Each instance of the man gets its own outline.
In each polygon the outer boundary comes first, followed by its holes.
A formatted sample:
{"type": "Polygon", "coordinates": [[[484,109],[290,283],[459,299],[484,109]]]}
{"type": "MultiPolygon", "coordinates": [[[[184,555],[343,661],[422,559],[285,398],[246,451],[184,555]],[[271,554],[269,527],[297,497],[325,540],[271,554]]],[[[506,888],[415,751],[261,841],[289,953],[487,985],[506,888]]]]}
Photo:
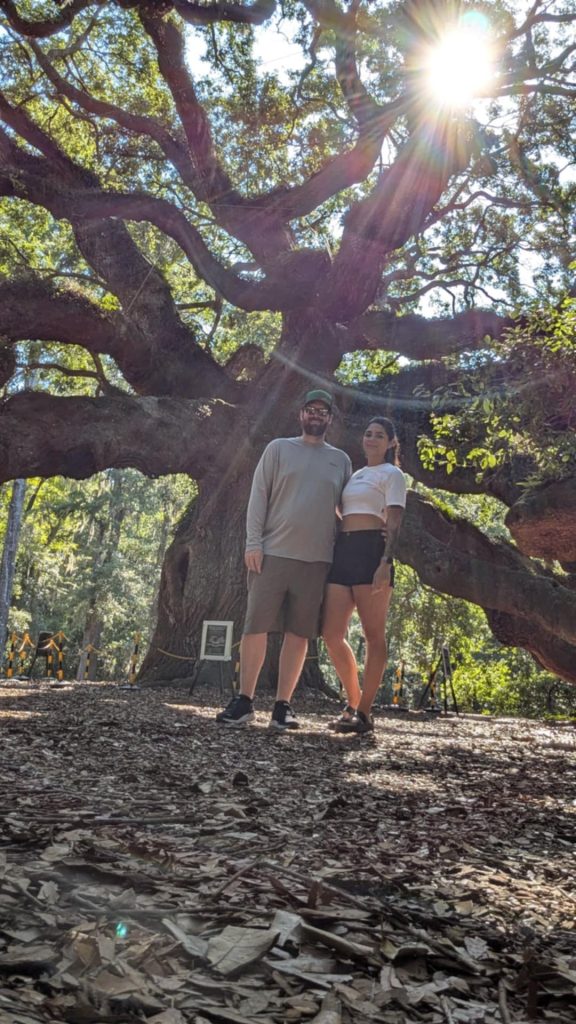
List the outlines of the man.
{"type": "Polygon", "coordinates": [[[298,728],[298,722],[290,706],[290,701],[303,667],[309,639],[318,636],[320,611],[326,578],[332,559],[336,522],[336,511],[342,491],[352,472],[350,459],[344,452],[326,443],[325,434],[332,420],[333,396],[321,389],[313,389],[304,396],[299,415],[301,428],[301,437],[276,439],[267,446],[255,471],[248,507],[245,561],[248,571],[248,604],[240,650],[240,692],[217,717],[219,724],[241,728],[254,719],[253,698],[260,672],[265,660],[268,632],[284,632],[280,656],[278,686],[270,727],[278,731],[298,728]]]}

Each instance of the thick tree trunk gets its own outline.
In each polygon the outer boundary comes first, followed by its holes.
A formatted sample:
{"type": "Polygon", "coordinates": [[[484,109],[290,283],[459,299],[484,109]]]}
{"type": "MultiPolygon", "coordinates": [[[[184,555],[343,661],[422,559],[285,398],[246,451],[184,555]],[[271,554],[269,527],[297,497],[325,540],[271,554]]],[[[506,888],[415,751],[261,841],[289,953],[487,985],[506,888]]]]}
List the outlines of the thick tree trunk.
{"type": "Polygon", "coordinates": [[[11,602],[16,558],[23,513],[26,488],[26,480],[18,479],[14,481],[8,515],[8,519],[0,569],[0,648],[3,648],[7,630],[9,613],[11,602]]]}
{"type": "Polygon", "coordinates": [[[140,680],[168,680],[192,675],[199,659],[203,620],[208,619],[234,621],[233,644],[239,643],[245,608],[246,576],[243,560],[245,533],[245,515],[255,458],[247,457],[225,476],[215,474],[205,478],[201,483],[198,496],[192,503],[178,527],[173,541],[167,551],[162,572],[158,605],[158,623],[139,675],[140,680]]]}
{"type": "Polygon", "coordinates": [[[158,614],[160,594],[160,581],[161,571],[169,541],[170,536],[171,510],[170,505],[165,505],[160,531],[160,538],[158,544],[155,561],[155,574],[156,584],[149,614],[149,628],[150,636],[154,631],[158,619],[158,614]]]}
{"type": "MultiPolygon", "coordinates": [[[[233,656],[231,665],[225,671],[231,677],[243,625],[246,603],[246,572],[244,561],[246,510],[253,472],[262,446],[240,453],[225,476],[213,474],[202,481],[198,495],[179,524],[175,537],[167,552],[162,572],[158,605],[158,623],[139,674],[139,681],[169,680],[192,676],[198,667],[201,643],[202,624],[205,619],[233,621],[233,656]]],[[[260,688],[274,689],[277,681],[279,638],[273,635],[269,641],[267,658],[260,679],[260,688]]],[[[312,651],[301,680],[303,685],[318,686],[322,677],[312,651]]],[[[218,663],[207,663],[203,665],[202,680],[220,679],[218,663]]]]}
{"type": "Polygon", "coordinates": [[[80,681],[85,678],[86,667],[88,666],[87,679],[92,680],[96,679],[98,658],[97,650],[92,650],[91,648],[99,649],[103,625],[94,602],[90,607],[87,615],[82,638],[82,649],[76,677],[80,681]]]}

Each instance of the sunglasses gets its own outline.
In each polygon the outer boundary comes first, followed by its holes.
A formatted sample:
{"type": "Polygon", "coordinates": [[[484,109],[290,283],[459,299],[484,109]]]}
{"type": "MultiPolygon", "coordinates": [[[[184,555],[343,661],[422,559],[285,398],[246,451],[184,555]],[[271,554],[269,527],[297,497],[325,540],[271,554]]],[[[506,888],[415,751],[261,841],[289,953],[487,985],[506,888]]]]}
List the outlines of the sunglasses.
{"type": "Polygon", "coordinates": [[[305,406],[303,410],[305,414],[310,415],[314,415],[318,416],[322,418],[327,418],[331,415],[331,411],[324,407],[305,406]]]}

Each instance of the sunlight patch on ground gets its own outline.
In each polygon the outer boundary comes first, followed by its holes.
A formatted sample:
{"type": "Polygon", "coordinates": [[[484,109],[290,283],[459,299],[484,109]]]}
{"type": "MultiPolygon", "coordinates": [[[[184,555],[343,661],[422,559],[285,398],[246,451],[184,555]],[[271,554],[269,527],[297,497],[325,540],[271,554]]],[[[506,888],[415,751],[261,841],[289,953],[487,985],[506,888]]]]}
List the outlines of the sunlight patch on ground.
{"type": "Polygon", "coordinates": [[[41,718],[46,717],[46,712],[26,711],[21,711],[13,709],[0,709],[0,719],[17,719],[26,720],[34,718],[41,718]]]}
{"type": "Polygon", "coordinates": [[[185,713],[207,718],[212,718],[215,712],[213,708],[204,708],[184,702],[180,704],[170,703],[165,703],[164,706],[169,709],[181,713],[185,713]]]}

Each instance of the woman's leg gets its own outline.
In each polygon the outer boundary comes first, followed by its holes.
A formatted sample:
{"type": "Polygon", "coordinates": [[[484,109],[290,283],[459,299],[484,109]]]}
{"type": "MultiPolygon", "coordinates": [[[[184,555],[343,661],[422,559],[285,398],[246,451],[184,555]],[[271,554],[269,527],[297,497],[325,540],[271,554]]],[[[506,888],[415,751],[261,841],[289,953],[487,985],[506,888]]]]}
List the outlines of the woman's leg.
{"type": "Polygon", "coordinates": [[[324,599],[322,633],[328,652],[341,683],[346,692],[348,705],[357,709],[361,694],[358,679],[358,670],[353,652],[346,638],[347,628],[354,609],[354,601],[351,588],[336,584],[328,583],[326,589],[324,599]]]}
{"type": "Polygon", "coordinates": [[[393,587],[386,587],[381,591],[374,593],[370,584],[353,587],[353,596],[363,628],[366,642],[366,652],[361,699],[357,709],[368,717],[377,692],[381,684],[387,660],[386,625],[388,612],[393,591],[393,587]]]}

